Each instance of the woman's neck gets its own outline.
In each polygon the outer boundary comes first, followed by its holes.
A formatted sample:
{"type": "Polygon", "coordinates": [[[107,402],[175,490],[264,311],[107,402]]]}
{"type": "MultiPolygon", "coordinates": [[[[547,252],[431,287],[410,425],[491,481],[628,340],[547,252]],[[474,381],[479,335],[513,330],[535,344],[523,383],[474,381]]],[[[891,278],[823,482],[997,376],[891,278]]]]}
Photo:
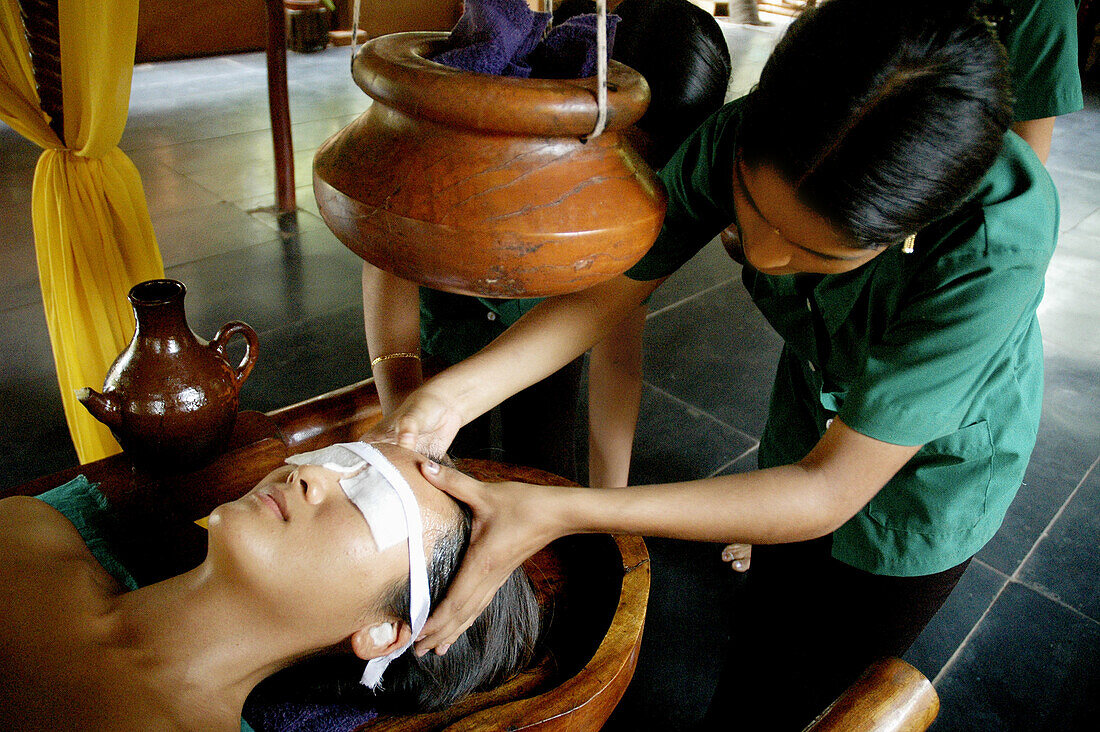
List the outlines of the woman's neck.
{"type": "Polygon", "coordinates": [[[227,580],[204,564],[192,571],[136,591],[119,595],[112,609],[112,637],[109,642],[141,672],[143,684],[182,720],[193,720],[199,728],[238,719],[247,695],[262,679],[312,651],[307,640],[261,612],[236,583],[227,580]]]}

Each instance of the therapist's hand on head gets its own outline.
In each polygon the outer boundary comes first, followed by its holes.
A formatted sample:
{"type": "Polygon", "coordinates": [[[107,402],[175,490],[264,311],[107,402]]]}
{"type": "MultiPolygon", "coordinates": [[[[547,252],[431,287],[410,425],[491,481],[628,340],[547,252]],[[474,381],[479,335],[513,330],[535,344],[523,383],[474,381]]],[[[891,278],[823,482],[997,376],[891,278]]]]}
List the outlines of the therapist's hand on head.
{"type": "Polygon", "coordinates": [[[380,441],[393,443],[425,455],[444,455],[464,421],[462,416],[451,399],[437,393],[429,382],[412,392],[399,407],[359,438],[366,442],[380,441]]]}
{"type": "Polygon", "coordinates": [[[421,472],[430,483],[470,507],[472,514],[471,538],[463,562],[444,599],[434,608],[415,646],[415,652],[420,655],[432,649],[442,655],[480,614],[515,568],[544,546],[565,533],[553,518],[551,503],[555,488],[514,482],[484,483],[457,471],[427,460],[421,463],[421,472]]]}

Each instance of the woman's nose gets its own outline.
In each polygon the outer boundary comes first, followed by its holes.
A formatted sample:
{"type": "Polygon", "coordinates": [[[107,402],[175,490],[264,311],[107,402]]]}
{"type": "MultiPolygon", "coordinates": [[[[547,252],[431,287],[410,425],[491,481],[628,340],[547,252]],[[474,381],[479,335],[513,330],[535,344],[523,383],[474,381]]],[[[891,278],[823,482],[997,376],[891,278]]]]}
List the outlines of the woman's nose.
{"type": "Polygon", "coordinates": [[[324,499],[331,487],[323,470],[314,466],[303,465],[294,470],[290,476],[291,490],[297,490],[309,504],[318,504],[324,499]]]}

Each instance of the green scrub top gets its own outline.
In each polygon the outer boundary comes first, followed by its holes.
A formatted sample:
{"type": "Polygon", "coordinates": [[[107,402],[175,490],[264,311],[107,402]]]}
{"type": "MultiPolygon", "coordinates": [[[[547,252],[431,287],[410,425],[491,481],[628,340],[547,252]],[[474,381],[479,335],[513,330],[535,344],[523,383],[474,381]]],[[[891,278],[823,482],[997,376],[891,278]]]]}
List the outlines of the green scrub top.
{"type": "Polygon", "coordinates": [[[1074,0],[1006,0],[1013,14],[1001,35],[1009,58],[1015,100],[1014,119],[1020,121],[1058,116],[1083,109],[1084,104],[1078,62],[1076,7],[1074,0]]]}
{"type": "MultiPolygon", "coordinates": [[[[864,508],[832,534],[832,556],[860,569],[881,575],[916,576],[947,570],[975,554],[996,532],[1021,482],[1036,437],[1042,397],[1042,345],[1036,314],[1057,232],[1058,202],[1053,184],[1037,157],[1019,137],[1009,132],[998,158],[968,203],[919,233],[913,255],[893,247],[854,271],[837,275],[763,275],[745,262],[741,276],[754,302],[785,341],[758,456],[761,469],[795,462],[808,454],[835,415],[860,433],[891,444],[924,446],[864,508]]],[[[660,174],[670,196],[663,229],[652,250],[626,274],[640,281],[668,276],[735,219],[732,186],[736,135],[745,98],[727,104],[688,139],[660,174]]]]}
{"type": "Polygon", "coordinates": [[[515,299],[509,300],[471,297],[443,292],[422,287],[420,291],[420,333],[421,347],[424,352],[453,365],[471,356],[483,348],[543,299],[539,298],[515,299]]]}

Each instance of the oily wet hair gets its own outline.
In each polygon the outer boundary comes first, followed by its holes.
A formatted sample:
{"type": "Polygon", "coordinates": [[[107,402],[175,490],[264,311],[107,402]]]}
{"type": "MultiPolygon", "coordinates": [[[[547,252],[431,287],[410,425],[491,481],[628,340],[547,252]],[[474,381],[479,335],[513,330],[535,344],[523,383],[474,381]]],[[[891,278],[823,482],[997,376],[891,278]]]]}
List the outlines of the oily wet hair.
{"type": "Polygon", "coordinates": [[[772,164],[795,188],[802,201],[865,248],[895,243],[959,207],[972,193],[1000,151],[1011,120],[1011,93],[1004,49],[987,21],[965,0],[832,0],[802,14],[776,46],[746,104],[737,142],[746,165],[772,164]]]}
{"type": "MultiPolygon", "coordinates": [[[[382,692],[385,703],[398,709],[422,712],[444,709],[468,694],[494,687],[527,666],[532,658],[540,627],[540,608],[528,577],[522,568],[517,568],[473,623],[442,656],[430,652],[418,658],[411,649],[392,662],[383,676],[382,692]]],[[[428,567],[429,594],[433,610],[444,597],[461,563],[470,540],[471,516],[467,506],[458,503],[462,515],[448,533],[436,540],[428,567]]],[[[381,606],[384,611],[411,624],[408,578],[395,586],[381,606]]]]}

